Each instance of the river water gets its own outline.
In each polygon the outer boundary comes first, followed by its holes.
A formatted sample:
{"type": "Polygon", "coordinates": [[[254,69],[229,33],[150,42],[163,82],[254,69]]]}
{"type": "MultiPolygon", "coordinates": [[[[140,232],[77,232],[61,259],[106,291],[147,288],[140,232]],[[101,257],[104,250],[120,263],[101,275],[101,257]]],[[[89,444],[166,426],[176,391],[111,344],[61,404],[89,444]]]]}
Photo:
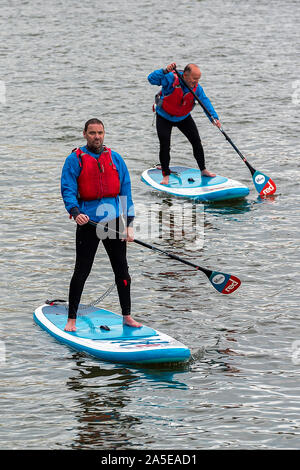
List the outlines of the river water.
{"type": "MultiPolygon", "coordinates": [[[[300,3],[292,0],[210,1],[187,0],[171,6],[168,0],[65,1],[1,1],[0,89],[1,149],[1,318],[1,410],[0,449],[299,449],[300,425],[299,290],[299,122],[300,88],[298,59],[300,3]],[[205,276],[180,263],[133,244],[127,248],[132,281],[133,317],[184,342],[193,351],[191,360],[182,366],[134,367],[102,362],[71,350],[52,339],[33,322],[33,310],[50,297],[66,298],[74,261],[74,223],[68,219],[60,197],[60,173],[65,158],[75,146],[83,144],[82,129],[84,122],[95,115],[105,121],[106,143],[125,158],[131,175],[134,200],[137,208],[136,228],[144,223],[147,211],[162,212],[183,206],[187,214],[193,205],[197,216],[199,232],[175,240],[168,232],[157,241],[160,247],[203,266],[237,275],[243,284],[232,296],[222,296],[211,287],[205,276]],[[211,125],[198,106],[193,113],[205,147],[207,168],[250,185],[250,195],[244,200],[214,204],[196,204],[155,193],[140,181],[142,171],[158,161],[158,145],[151,108],[157,88],[148,84],[147,74],[175,60],[179,67],[195,61],[202,70],[201,83],[218,113],[225,130],[255,168],[271,176],[278,186],[276,196],[261,201],[254,188],[250,172],[219,131],[211,125]]],[[[101,248],[82,297],[87,304],[99,296],[112,282],[112,272],[101,248]]],[[[181,133],[174,131],[172,141],[172,163],[195,166],[191,150],[181,133]]],[[[103,307],[119,312],[116,290],[104,300],[103,307]]]]}

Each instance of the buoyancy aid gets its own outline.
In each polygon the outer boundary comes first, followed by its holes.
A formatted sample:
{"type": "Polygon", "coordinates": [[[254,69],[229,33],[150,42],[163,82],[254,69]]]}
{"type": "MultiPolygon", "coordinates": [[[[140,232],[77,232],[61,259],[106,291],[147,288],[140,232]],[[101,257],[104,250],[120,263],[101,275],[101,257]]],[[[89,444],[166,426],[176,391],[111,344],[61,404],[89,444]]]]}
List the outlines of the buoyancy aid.
{"type": "MultiPolygon", "coordinates": [[[[158,106],[161,106],[164,111],[171,115],[176,116],[185,116],[191,112],[195,104],[195,98],[191,92],[184,93],[180,83],[179,77],[173,72],[174,75],[173,90],[169,95],[162,97],[162,91],[157,96],[156,102],[158,106]]],[[[196,85],[193,90],[195,94],[198,85],[196,85]]]]}
{"type": "Polygon", "coordinates": [[[85,201],[100,199],[106,197],[117,197],[120,192],[120,181],[118,172],[111,155],[111,149],[105,147],[102,153],[97,159],[89,154],[83,152],[80,148],[74,149],[78,158],[81,171],[77,181],[78,185],[79,198],[85,201]]]}

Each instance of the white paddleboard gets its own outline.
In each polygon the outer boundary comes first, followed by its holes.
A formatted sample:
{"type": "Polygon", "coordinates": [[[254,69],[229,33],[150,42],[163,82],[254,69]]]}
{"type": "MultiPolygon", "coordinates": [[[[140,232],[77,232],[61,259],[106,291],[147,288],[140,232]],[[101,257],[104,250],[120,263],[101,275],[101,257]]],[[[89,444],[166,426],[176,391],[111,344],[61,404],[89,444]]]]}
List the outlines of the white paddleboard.
{"type": "Polygon", "coordinates": [[[219,175],[212,177],[201,176],[201,170],[182,166],[170,167],[171,173],[168,186],[160,184],[163,177],[161,169],[155,167],[145,170],[141,176],[141,180],[156,190],[162,191],[171,195],[182,197],[191,198],[202,201],[218,201],[246,197],[249,193],[249,188],[238,181],[227,178],[219,175]]]}
{"type": "Polygon", "coordinates": [[[76,325],[76,332],[63,331],[67,321],[67,305],[56,304],[50,305],[46,303],[37,308],[34,313],[34,319],[36,323],[59,341],[75,349],[96,357],[102,360],[111,362],[149,364],[187,361],[191,355],[190,350],[180,342],[173,338],[152,328],[145,326],[138,328],[123,326],[123,320],[121,315],[100,308],[81,305],[78,310],[76,325]]]}

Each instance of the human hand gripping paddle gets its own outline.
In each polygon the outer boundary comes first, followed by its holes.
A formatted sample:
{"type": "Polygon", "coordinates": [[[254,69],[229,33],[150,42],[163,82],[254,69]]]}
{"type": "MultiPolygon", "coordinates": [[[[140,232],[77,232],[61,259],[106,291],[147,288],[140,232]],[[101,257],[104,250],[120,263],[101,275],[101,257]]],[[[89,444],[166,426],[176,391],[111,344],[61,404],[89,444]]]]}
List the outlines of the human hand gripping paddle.
{"type": "MultiPolygon", "coordinates": [[[[274,194],[276,190],[276,186],[272,179],[266,175],[261,172],[254,169],[246,159],[244,155],[240,151],[227,134],[223,129],[222,126],[217,126],[224,136],[241,158],[249,169],[251,173],[254,185],[257,191],[260,195],[262,197],[268,196],[274,194]]],[[[177,75],[179,79],[199,103],[203,109],[208,115],[213,122],[215,122],[215,119],[191,88],[190,88],[176,68],[174,70],[177,75]]]]}
{"type": "MultiPolygon", "coordinates": [[[[221,272],[216,271],[212,271],[208,269],[199,266],[191,262],[171,253],[165,251],[157,247],[144,242],[133,237],[133,242],[140,245],[163,254],[170,258],[181,262],[196,269],[196,270],[201,271],[205,274],[214,288],[218,291],[223,294],[230,294],[236,290],[237,290],[241,283],[240,279],[233,275],[221,272]]],[[[108,227],[102,227],[105,231],[110,230],[117,234],[121,235],[120,233],[108,227]]],[[[96,222],[90,220],[87,222],[96,227],[98,224],[96,222]]]]}

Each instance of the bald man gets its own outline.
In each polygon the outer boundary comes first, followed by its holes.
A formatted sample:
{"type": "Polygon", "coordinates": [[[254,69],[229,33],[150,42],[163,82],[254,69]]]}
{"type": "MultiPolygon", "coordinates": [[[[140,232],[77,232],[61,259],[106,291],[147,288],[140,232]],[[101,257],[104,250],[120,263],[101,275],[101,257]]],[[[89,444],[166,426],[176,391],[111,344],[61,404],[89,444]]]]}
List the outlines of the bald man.
{"type": "MultiPolygon", "coordinates": [[[[195,99],[191,92],[181,83],[177,75],[174,71],[177,64],[173,62],[162,69],[157,70],[151,73],[148,77],[149,84],[161,86],[161,91],[155,96],[156,108],[156,125],[157,133],[160,145],[159,156],[163,177],[161,184],[167,185],[169,181],[170,170],[169,166],[170,162],[170,154],[171,134],[173,127],[177,127],[186,137],[192,145],[194,157],[203,176],[212,177],[216,175],[205,168],[205,161],[204,152],[199,133],[196,125],[191,115],[191,112],[195,104],[195,99]]],[[[208,116],[212,123],[220,128],[221,126],[218,116],[202,87],[198,83],[201,77],[201,72],[199,68],[196,64],[188,64],[180,73],[187,85],[191,88],[214,118],[213,120],[208,116]]]]}

